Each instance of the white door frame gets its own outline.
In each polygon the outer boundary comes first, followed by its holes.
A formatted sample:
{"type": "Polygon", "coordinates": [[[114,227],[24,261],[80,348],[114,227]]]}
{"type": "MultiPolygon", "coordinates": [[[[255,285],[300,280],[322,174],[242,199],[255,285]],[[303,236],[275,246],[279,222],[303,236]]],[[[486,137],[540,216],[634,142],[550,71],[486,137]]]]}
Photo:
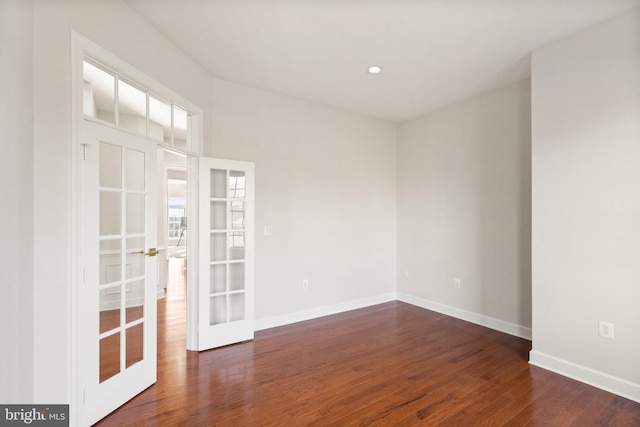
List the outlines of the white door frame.
{"type": "Polygon", "coordinates": [[[78,370],[79,348],[78,326],[79,316],[77,293],[83,277],[83,269],[80,250],[82,246],[83,230],[81,222],[83,201],[79,180],[82,163],[82,130],[84,121],[82,84],[83,80],[83,61],[85,56],[89,56],[118,71],[155,93],[180,104],[192,114],[192,151],[187,159],[188,171],[188,210],[193,213],[191,222],[195,226],[187,228],[188,239],[192,244],[188,246],[187,261],[187,268],[190,273],[187,278],[187,349],[194,351],[197,347],[198,328],[197,273],[197,247],[198,239],[197,196],[198,156],[201,152],[203,129],[203,110],[120,59],[108,51],[73,30],[71,36],[71,87],[72,91],[71,108],[72,118],[70,156],[71,173],[70,186],[70,260],[70,311],[69,315],[70,335],[70,421],[72,426],[78,422],[78,409],[83,402],[82,388],[78,370]]]}

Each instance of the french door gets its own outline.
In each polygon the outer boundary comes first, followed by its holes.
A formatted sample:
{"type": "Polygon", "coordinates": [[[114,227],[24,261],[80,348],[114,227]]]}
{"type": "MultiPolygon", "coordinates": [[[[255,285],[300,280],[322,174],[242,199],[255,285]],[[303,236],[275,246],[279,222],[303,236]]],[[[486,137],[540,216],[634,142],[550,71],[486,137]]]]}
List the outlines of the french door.
{"type": "Polygon", "coordinates": [[[253,225],[254,205],[254,163],[208,158],[199,158],[199,241],[198,350],[204,350],[252,339],[254,335],[253,316],[253,261],[254,229],[253,225]]]}
{"type": "MultiPolygon", "coordinates": [[[[83,157],[80,175],[82,210],[79,216],[82,232],[81,254],[82,278],[78,292],[78,375],[82,401],[77,413],[79,426],[93,424],[154,383],[157,375],[157,344],[156,293],[158,268],[156,255],[157,231],[157,146],[145,138],[86,120],[83,126],[83,157]]],[[[206,158],[199,158],[198,238],[197,345],[199,351],[252,339],[254,334],[253,323],[254,163],[206,158]]]]}
{"type": "Polygon", "coordinates": [[[157,233],[157,147],[146,139],[86,120],[84,126],[81,176],[83,211],[81,216],[83,235],[82,243],[83,279],[79,287],[78,300],[79,313],[78,332],[80,350],[78,358],[78,373],[83,395],[79,416],[79,425],[93,424],[156,381],[157,337],[156,309],[157,265],[156,251],[157,233]]]}

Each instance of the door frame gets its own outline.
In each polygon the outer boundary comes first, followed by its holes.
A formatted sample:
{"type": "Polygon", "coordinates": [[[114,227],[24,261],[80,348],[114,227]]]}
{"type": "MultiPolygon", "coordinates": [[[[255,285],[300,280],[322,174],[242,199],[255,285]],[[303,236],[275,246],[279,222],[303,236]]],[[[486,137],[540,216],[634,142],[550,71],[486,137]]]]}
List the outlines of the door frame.
{"type": "Polygon", "coordinates": [[[79,341],[78,326],[81,321],[77,295],[83,279],[84,273],[81,250],[84,236],[82,187],[80,182],[83,158],[83,124],[85,119],[83,109],[83,61],[85,56],[89,56],[112,68],[117,70],[156,94],[178,103],[192,114],[192,139],[191,152],[184,153],[172,147],[166,147],[157,141],[148,140],[157,145],[188,156],[187,160],[188,180],[188,209],[193,213],[191,223],[195,225],[187,228],[187,237],[191,243],[187,250],[187,309],[186,324],[187,350],[197,349],[198,324],[197,247],[198,241],[197,194],[198,158],[201,153],[203,129],[203,110],[113,54],[75,31],[71,31],[71,109],[70,170],[70,231],[69,260],[70,281],[69,296],[70,309],[68,321],[70,331],[69,366],[70,377],[69,404],[71,426],[78,422],[79,408],[83,405],[84,395],[78,365],[81,350],[79,341]]]}

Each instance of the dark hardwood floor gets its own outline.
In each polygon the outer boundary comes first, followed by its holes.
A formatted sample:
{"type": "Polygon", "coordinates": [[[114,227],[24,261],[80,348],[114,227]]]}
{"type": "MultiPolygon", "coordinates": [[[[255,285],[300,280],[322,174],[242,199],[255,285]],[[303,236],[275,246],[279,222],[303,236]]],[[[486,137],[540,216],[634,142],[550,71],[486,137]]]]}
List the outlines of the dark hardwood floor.
{"type": "Polygon", "coordinates": [[[394,302],[259,332],[253,341],[200,353],[186,352],[184,299],[158,301],[159,315],[158,382],[100,422],[101,426],[363,426],[453,425],[474,426],[640,426],[640,404],[530,365],[527,361],[530,342],[401,302],[394,302]]]}

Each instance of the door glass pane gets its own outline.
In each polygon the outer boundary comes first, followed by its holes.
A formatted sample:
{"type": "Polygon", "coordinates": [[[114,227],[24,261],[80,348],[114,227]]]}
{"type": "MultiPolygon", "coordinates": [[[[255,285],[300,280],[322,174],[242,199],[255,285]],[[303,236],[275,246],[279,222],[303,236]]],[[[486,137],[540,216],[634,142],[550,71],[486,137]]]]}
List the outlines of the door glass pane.
{"type": "Polygon", "coordinates": [[[126,254],[127,252],[125,275],[126,279],[145,276],[146,256],[141,253],[136,253],[145,251],[145,237],[126,238],[126,254]]]}
{"type": "Polygon", "coordinates": [[[101,339],[99,345],[100,349],[99,374],[99,381],[102,382],[112,377],[120,372],[120,332],[105,338],[101,339]]]}
{"type": "Polygon", "coordinates": [[[245,255],[245,249],[244,236],[245,236],[244,232],[230,232],[229,235],[229,260],[240,260],[244,259],[245,255]]]}
{"type": "Polygon", "coordinates": [[[173,144],[175,147],[183,149],[187,151],[190,150],[190,121],[191,123],[190,117],[185,110],[174,104],[174,119],[173,140],[173,144]]]}
{"type": "Polygon", "coordinates": [[[126,329],[126,369],[135,363],[143,360],[143,335],[144,331],[143,323],[139,324],[126,329]]]}
{"type": "Polygon", "coordinates": [[[103,333],[119,327],[121,322],[120,311],[121,286],[119,284],[118,286],[110,287],[99,291],[99,324],[100,322],[99,332],[103,333]]]}
{"type": "Polygon", "coordinates": [[[213,262],[218,261],[226,261],[226,235],[223,233],[211,233],[210,252],[211,261],[213,262]]]}
{"type": "Polygon", "coordinates": [[[140,280],[132,282],[126,284],[126,322],[129,323],[135,320],[142,318],[144,314],[144,280],[140,280]]]}
{"type": "Polygon", "coordinates": [[[210,173],[210,182],[211,198],[226,198],[226,170],[212,169],[210,173]]]}
{"type": "Polygon", "coordinates": [[[225,230],[227,227],[227,220],[226,216],[227,210],[227,203],[222,201],[212,201],[210,204],[210,222],[211,230],[225,230]]]}
{"type": "Polygon", "coordinates": [[[122,171],[122,148],[112,144],[101,142],[100,145],[100,186],[103,187],[118,189],[122,188],[122,183],[121,179],[122,171]]]}
{"type": "Polygon", "coordinates": [[[145,92],[119,79],[118,86],[119,127],[141,135],[147,135],[147,97],[145,92]]]}
{"type": "Polygon", "coordinates": [[[121,274],[121,239],[101,240],[99,245],[100,251],[99,274],[99,284],[102,285],[117,282],[119,283],[122,279],[121,274]]]}
{"type": "Polygon", "coordinates": [[[93,117],[115,124],[115,76],[111,73],[104,70],[89,62],[84,61],[83,66],[83,108],[84,114],[93,117]]]}
{"type": "Polygon", "coordinates": [[[240,171],[230,171],[229,176],[229,198],[236,199],[245,197],[245,192],[246,188],[245,183],[245,173],[240,171]]]}
{"type": "Polygon", "coordinates": [[[100,191],[100,236],[117,235],[121,234],[121,192],[100,191]]]}
{"type": "Polygon", "coordinates": [[[126,195],[126,230],[127,234],[139,234],[145,232],[145,194],[132,194],[130,193],[126,195]]]}
{"type": "Polygon", "coordinates": [[[210,268],[210,293],[220,293],[226,291],[226,264],[222,264],[220,265],[212,265],[210,268]]]}
{"type": "Polygon", "coordinates": [[[237,294],[231,294],[229,297],[230,308],[229,319],[230,323],[232,321],[244,320],[245,314],[244,308],[245,308],[245,293],[239,293],[237,294]]]}
{"type": "Polygon", "coordinates": [[[245,263],[229,263],[229,287],[231,291],[244,290],[245,284],[245,263]]]}
{"type": "Polygon", "coordinates": [[[245,201],[240,201],[236,200],[230,202],[231,227],[233,229],[244,229],[245,225],[245,201]]]}
{"type": "Polygon", "coordinates": [[[211,297],[210,302],[210,325],[214,325],[218,324],[227,323],[227,318],[226,295],[218,296],[211,297]]]}
{"type": "Polygon", "coordinates": [[[171,144],[171,104],[156,97],[149,95],[149,136],[154,139],[171,144]]]}
{"type": "Polygon", "coordinates": [[[145,191],[145,153],[135,150],[127,149],[126,152],[125,164],[126,176],[126,189],[136,191],[145,191]]]}

